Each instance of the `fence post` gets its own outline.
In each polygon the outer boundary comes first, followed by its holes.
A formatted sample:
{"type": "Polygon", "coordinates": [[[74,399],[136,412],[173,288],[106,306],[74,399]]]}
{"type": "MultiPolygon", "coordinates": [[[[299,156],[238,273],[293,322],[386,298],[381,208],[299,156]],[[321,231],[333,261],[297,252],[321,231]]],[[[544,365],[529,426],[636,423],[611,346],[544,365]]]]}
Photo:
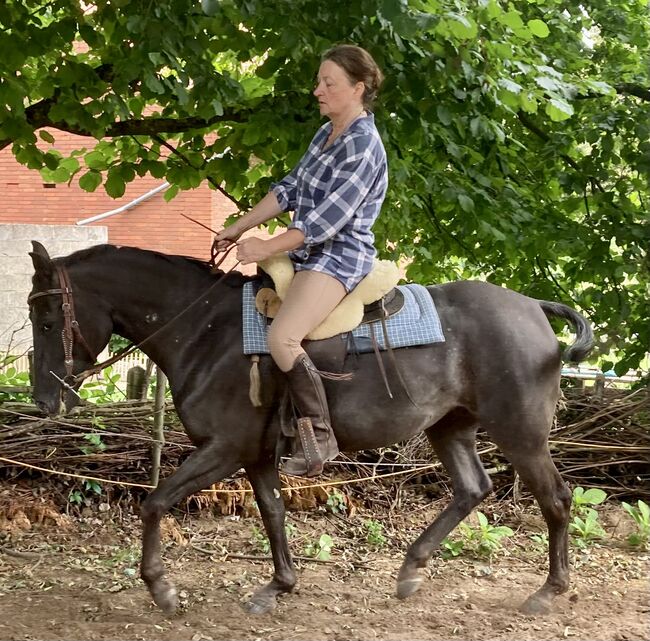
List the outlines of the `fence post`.
{"type": "Polygon", "coordinates": [[[167,378],[160,368],[156,365],[156,384],[154,406],[153,436],[154,442],[152,452],[151,484],[157,488],[159,479],[161,454],[164,443],[164,430],[165,394],[167,378]]]}

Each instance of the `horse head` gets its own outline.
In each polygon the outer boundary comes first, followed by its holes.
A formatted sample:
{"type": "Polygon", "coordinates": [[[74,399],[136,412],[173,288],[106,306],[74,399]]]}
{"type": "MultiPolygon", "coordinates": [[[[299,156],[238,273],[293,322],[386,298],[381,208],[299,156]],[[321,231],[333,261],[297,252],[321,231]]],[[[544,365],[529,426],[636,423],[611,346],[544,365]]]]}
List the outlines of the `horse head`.
{"type": "Polygon", "coordinates": [[[51,259],[45,247],[37,241],[32,241],[33,250],[30,254],[34,268],[32,280],[32,289],[28,298],[33,337],[34,360],[33,377],[33,399],[40,410],[49,415],[56,415],[70,410],[80,402],[77,391],[82,383],[74,377],[93,365],[97,355],[107,344],[112,332],[112,322],[109,313],[103,314],[96,295],[90,301],[90,295],[77,280],[71,280],[63,259],[51,259]]]}

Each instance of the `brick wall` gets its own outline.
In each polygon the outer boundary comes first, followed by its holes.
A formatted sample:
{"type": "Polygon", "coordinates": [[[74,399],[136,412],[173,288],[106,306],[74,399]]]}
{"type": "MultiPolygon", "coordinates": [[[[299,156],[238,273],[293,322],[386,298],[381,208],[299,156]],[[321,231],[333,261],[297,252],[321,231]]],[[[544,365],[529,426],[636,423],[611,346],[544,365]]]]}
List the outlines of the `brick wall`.
{"type": "MultiPolygon", "coordinates": [[[[132,209],[91,224],[105,226],[108,231],[108,242],[119,245],[130,245],[175,254],[187,255],[205,259],[209,258],[212,236],[210,232],[180,216],[182,211],[213,229],[221,228],[226,217],[236,209],[231,202],[205,184],[194,190],[181,192],[169,204],[163,200],[163,191],[132,209]]],[[[0,152],[0,187],[2,191],[2,203],[0,207],[0,223],[72,225],[79,221],[120,207],[162,184],[164,180],[148,176],[137,178],[128,185],[124,197],[112,200],[100,186],[93,194],[83,191],[74,180],[72,184],[45,184],[39,172],[30,170],[16,162],[9,147],[0,152]]],[[[86,148],[89,152],[95,143],[94,139],[78,136],[55,130],[48,130],[57,140],[53,146],[66,157],[71,151],[86,148]]],[[[46,143],[42,143],[43,150],[50,147],[46,143]]]]}

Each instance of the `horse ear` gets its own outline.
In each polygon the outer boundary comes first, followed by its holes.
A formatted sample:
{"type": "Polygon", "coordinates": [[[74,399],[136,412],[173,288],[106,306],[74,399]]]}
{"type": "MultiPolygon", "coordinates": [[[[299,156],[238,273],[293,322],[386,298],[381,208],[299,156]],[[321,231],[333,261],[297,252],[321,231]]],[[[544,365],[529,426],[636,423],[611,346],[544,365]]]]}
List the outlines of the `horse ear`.
{"type": "Polygon", "coordinates": [[[52,261],[47,251],[43,245],[37,241],[32,240],[32,244],[34,252],[28,252],[32,259],[33,265],[36,273],[46,276],[52,274],[52,261]]]}
{"type": "Polygon", "coordinates": [[[40,255],[49,260],[50,257],[45,247],[38,241],[32,239],[33,252],[40,255]]]}

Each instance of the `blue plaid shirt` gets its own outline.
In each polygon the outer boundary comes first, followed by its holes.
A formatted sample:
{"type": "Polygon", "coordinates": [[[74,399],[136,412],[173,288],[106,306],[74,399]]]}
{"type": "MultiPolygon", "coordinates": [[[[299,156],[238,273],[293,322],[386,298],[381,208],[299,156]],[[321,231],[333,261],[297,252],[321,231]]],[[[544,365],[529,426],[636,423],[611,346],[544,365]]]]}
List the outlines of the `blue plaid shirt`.
{"type": "Polygon", "coordinates": [[[284,179],[270,186],[283,211],[294,210],[294,216],[289,228],[299,229],[305,236],[304,246],[289,253],[296,270],[312,270],[327,273],[342,282],[349,293],[371,269],[376,252],[371,228],[379,213],[387,190],[387,164],[385,150],[375,125],[373,113],[357,119],[324,151],[323,147],[333,128],[329,121],[318,130],[298,165],[284,179]]]}

